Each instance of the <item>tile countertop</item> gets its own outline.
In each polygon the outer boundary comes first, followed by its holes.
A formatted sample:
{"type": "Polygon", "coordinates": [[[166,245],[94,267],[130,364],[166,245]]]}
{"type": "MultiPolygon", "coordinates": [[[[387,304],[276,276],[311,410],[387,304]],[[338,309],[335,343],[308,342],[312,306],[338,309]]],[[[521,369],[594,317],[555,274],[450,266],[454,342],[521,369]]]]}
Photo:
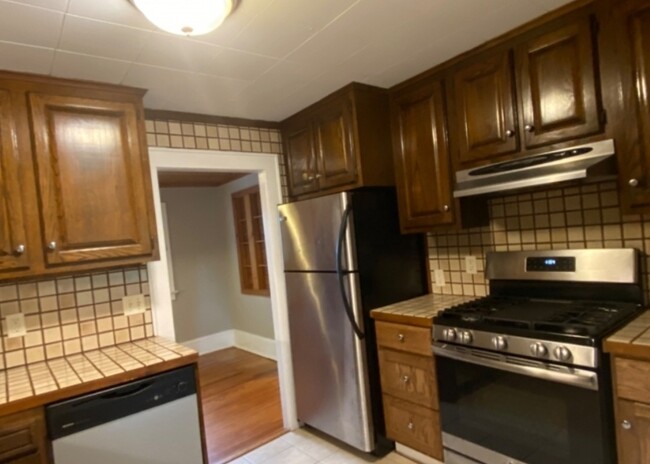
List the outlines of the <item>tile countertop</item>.
{"type": "Polygon", "coordinates": [[[124,383],[132,380],[197,362],[198,354],[193,350],[160,337],[152,337],[141,340],[13,368],[0,372],[0,416],[27,409],[124,383]]]}
{"type": "Polygon", "coordinates": [[[431,294],[421,296],[372,310],[371,317],[376,320],[422,326],[425,327],[431,327],[433,318],[438,312],[451,306],[476,299],[476,296],[463,296],[431,294]]]}
{"type": "Polygon", "coordinates": [[[604,347],[605,351],[613,354],[643,359],[650,360],[650,310],[642,313],[637,317],[605,340],[604,347]]]}

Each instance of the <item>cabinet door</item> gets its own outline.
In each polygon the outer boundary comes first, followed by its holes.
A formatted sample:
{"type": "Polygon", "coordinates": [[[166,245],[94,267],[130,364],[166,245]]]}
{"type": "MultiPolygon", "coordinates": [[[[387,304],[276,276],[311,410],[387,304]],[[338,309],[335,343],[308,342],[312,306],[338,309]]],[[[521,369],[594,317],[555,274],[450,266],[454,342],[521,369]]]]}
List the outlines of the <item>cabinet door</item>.
{"type": "Polygon", "coordinates": [[[529,148],[587,136],[601,131],[601,106],[595,78],[596,69],[591,17],[585,17],[579,21],[545,33],[517,48],[518,77],[520,78],[524,145],[529,148]]]}
{"type": "Polygon", "coordinates": [[[471,165],[473,162],[517,152],[519,148],[518,132],[516,126],[516,115],[512,55],[510,51],[505,51],[486,57],[480,56],[478,60],[473,59],[465,66],[455,71],[452,76],[455,119],[451,134],[451,142],[457,144],[458,159],[462,165],[471,165]]]}
{"type": "Polygon", "coordinates": [[[314,131],[319,170],[317,176],[320,189],[325,189],[355,183],[357,178],[356,159],[354,153],[354,149],[352,125],[352,101],[347,97],[335,100],[320,109],[314,120],[314,131]]]}
{"type": "Polygon", "coordinates": [[[26,186],[21,186],[19,180],[19,155],[16,143],[17,138],[9,92],[0,89],[0,183],[2,187],[0,197],[0,272],[26,269],[30,267],[29,253],[32,247],[26,241],[27,236],[23,210],[23,200],[21,191],[26,186]]]}
{"type": "Polygon", "coordinates": [[[394,96],[391,103],[392,124],[396,181],[399,202],[401,227],[403,232],[415,232],[427,230],[434,226],[453,223],[450,160],[446,136],[446,127],[442,86],[439,80],[424,86],[394,96]]]}
{"type": "Polygon", "coordinates": [[[650,405],[619,399],[617,402],[617,435],[619,464],[650,464],[650,405]]]}
{"type": "Polygon", "coordinates": [[[296,196],[315,191],[318,187],[316,167],[316,160],[313,142],[313,132],[310,120],[302,119],[289,124],[283,131],[283,135],[285,139],[285,146],[288,177],[288,186],[290,196],[296,196]]]}
{"type": "Polygon", "coordinates": [[[650,84],[650,0],[630,0],[612,2],[610,11],[611,23],[611,32],[606,38],[607,53],[612,53],[603,65],[618,70],[619,74],[615,75],[617,85],[620,78],[620,89],[605,87],[603,92],[609,92],[608,96],[612,96],[613,104],[618,111],[614,116],[612,123],[616,128],[616,141],[621,187],[621,197],[624,211],[630,213],[650,212],[650,96],[649,92],[650,84]]]}
{"type": "Polygon", "coordinates": [[[34,93],[29,95],[38,178],[37,183],[46,252],[46,263],[50,265],[152,255],[153,241],[150,233],[145,178],[149,173],[146,164],[146,153],[140,153],[144,147],[139,140],[137,110],[132,104],[34,93]]]}
{"type": "Polygon", "coordinates": [[[42,409],[33,409],[0,418],[0,462],[11,464],[45,464],[49,462],[47,452],[45,422],[42,409]]]}

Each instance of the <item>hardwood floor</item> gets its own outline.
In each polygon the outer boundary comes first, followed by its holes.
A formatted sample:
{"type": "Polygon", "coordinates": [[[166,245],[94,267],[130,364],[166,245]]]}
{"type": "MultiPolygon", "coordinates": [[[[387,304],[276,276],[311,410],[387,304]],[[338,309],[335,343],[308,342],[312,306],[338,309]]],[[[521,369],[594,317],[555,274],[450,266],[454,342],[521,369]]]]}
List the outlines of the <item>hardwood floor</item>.
{"type": "Polygon", "coordinates": [[[210,464],[226,463],[264,444],[285,433],[283,426],[279,392],[277,366],[275,362],[235,348],[229,348],[201,356],[199,360],[199,373],[207,448],[210,464]]]}

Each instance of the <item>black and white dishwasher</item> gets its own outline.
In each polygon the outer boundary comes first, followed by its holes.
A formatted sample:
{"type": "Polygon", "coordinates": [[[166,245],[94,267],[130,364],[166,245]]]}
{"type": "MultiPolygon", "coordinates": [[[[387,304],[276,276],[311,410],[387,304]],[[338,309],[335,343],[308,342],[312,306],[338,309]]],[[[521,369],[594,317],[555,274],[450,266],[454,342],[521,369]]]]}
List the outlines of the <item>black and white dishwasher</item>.
{"type": "Polygon", "coordinates": [[[203,459],[194,367],[188,366],[54,404],[46,408],[48,431],[52,444],[54,464],[202,464],[203,459]]]}

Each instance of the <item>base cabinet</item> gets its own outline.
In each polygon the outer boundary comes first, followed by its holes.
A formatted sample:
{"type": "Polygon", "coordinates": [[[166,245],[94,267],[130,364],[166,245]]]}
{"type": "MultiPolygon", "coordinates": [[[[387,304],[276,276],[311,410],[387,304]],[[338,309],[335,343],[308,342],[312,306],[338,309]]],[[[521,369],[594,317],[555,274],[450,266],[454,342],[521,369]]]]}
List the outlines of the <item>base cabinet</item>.
{"type": "Polygon", "coordinates": [[[51,462],[47,444],[44,412],[42,408],[37,408],[2,417],[0,417],[0,463],[7,464],[47,464],[51,462]]]}
{"type": "Polygon", "coordinates": [[[386,432],[388,437],[406,446],[442,461],[442,443],[438,407],[438,397],[435,374],[434,358],[431,352],[431,328],[376,321],[377,342],[386,432]]]}

